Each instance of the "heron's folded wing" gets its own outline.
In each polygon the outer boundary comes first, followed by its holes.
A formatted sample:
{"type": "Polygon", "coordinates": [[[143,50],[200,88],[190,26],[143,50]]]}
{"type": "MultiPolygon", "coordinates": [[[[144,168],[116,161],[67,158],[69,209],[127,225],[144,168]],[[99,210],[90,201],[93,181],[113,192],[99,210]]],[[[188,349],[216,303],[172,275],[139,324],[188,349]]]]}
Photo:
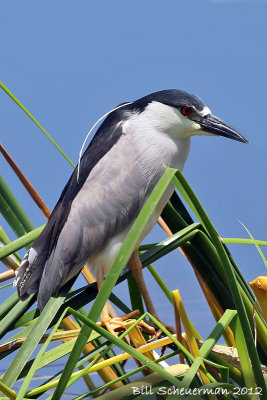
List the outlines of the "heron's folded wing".
{"type": "Polygon", "coordinates": [[[18,271],[15,281],[15,286],[17,286],[19,297],[26,298],[29,294],[37,291],[47,260],[53,255],[55,249],[62,230],[67,220],[74,200],[82,188],[87,178],[102,157],[109,152],[112,147],[117,143],[122,134],[122,123],[119,116],[110,115],[103,123],[98,130],[95,136],[86,150],[81,160],[80,166],[79,179],[77,179],[77,167],[73,172],[60,197],[44,229],[31,248],[26,254],[22,264],[18,271]]]}
{"type": "Polygon", "coordinates": [[[125,147],[125,139],[123,135],[109,152],[99,161],[85,181],[82,187],[73,200],[66,220],[61,228],[55,244],[46,262],[40,286],[38,298],[55,292],[72,277],[77,274],[87,260],[96,255],[112,237],[128,228],[133,222],[143,205],[146,195],[146,183],[140,174],[132,156],[132,149],[125,147]],[[51,289],[51,280],[54,284],[51,289]]]}

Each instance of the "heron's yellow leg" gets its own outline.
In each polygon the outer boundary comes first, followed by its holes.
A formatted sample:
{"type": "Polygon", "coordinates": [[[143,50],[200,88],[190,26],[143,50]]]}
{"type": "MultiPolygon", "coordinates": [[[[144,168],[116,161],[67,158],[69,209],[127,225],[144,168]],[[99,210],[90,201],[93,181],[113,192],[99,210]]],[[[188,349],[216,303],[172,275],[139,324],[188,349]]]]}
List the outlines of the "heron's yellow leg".
{"type": "MultiPolygon", "coordinates": [[[[162,323],[162,325],[166,327],[171,333],[175,333],[175,329],[169,325],[166,324],[161,321],[157,313],[151,298],[144,279],[143,273],[142,266],[137,249],[135,249],[130,259],[130,264],[132,276],[133,276],[139,288],[144,301],[148,312],[153,315],[156,319],[162,323]]],[[[160,332],[156,334],[159,336],[160,332]]]]}

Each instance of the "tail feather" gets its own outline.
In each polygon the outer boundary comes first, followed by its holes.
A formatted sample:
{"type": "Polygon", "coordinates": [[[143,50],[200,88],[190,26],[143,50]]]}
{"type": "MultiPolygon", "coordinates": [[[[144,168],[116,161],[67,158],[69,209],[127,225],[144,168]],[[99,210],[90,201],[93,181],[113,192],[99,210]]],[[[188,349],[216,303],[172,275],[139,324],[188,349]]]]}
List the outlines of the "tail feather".
{"type": "Polygon", "coordinates": [[[13,286],[17,288],[18,293],[20,300],[25,300],[29,295],[37,292],[39,288],[40,281],[43,273],[43,268],[45,263],[46,253],[44,252],[39,253],[38,248],[31,247],[26,253],[22,261],[20,268],[16,270],[15,274],[15,278],[13,286]]]}
{"type": "Polygon", "coordinates": [[[28,298],[30,294],[38,293],[38,297],[37,297],[39,309],[42,310],[51,296],[55,295],[61,287],[64,282],[63,271],[64,273],[64,268],[58,268],[60,261],[54,259],[55,248],[47,259],[47,253],[41,254],[32,247],[28,250],[23,259],[20,268],[15,271],[16,276],[13,285],[17,289],[20,300],[24,300],[28,298]],[[50,274],[46,274],[47,270],[49,270],[50,274]]]}
{"type": "Polygon", "coordinates": [[[16,277],[13,285],[17,288],[18,294],[21,300],[25,300],[30,294],[37,293],[37,298],[38,306],[41,311],[51,297],[57,295],[60,289],[72,278],[77,275],[87,260],[87,256],[81,259],[80,249],[75,241],[74,249],[71,247],[73,242],[69,236],[61,235],[51,248],[49,241],[45,242],[40,236],[23,258],[20,268],[16,272],[16,277]],[[75,258],[73,254],[77,256],[75,258]]]}

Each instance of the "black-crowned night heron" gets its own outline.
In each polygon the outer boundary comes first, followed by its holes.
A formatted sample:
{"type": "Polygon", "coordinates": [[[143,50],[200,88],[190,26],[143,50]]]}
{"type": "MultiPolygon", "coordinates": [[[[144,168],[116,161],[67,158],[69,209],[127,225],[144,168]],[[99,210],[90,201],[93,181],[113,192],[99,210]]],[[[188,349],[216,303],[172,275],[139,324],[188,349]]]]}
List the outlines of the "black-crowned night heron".
{"type": "MultiPolygon", "coordinates": [[[[212,114],[210,110],[199,97],[175,89],[155,92],[131,103],[127,103],[109,114],[98,130],[81,159],[78,178],[78,168],[74,170],[57,203],[45,228],[24,258],[15,280],[19,296],[23,301],[29,294],[38,292],[38,304],[41,311],[51,296],[56,295],[61,287],[81,270],[85,263],[89,263],[100,287],[136,217],[164,171],[164,165],[182,170],[189,152],[191,135],[218,135],[246,143],[247,141],[240,133],[212,114]]],[[[138,246],[155,224],[174,189],[171,183],[166,191],[136,245],[136,249],[130,260],[131,266],[137,265],[134,275],[138,281],[141,275],[141,291],[149,312],[156,313],[151,307],[150,298],[142,282],[142,272],[137,251],[138,246]]]]}

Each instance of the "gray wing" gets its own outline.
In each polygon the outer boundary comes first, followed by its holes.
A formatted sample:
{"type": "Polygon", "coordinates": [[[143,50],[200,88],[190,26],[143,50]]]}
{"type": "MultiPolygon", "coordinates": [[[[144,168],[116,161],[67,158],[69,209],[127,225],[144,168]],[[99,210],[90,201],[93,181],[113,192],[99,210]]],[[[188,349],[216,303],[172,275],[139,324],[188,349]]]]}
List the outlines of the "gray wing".
{"type": "Polygon", "coordinates": [[[129,226],[137,215],[145,201],[147,184],[138,172],[132,149],[128,146],[126,136],[122,132],[122,123],[116,121],[112,124],[107,124],[98,132],[86,151],[81,161],[79,183],[77,183],[77,168],[73,173],[62,194],[44,230],[26,255],[18,274],[16,283],[20,297],[25,298],[31,293],[38,291],[38,306],[42,309],[50,297],[55,294],[70,279],[79,272],[87,260],[97,254],[109,239],[129,226]]]}

